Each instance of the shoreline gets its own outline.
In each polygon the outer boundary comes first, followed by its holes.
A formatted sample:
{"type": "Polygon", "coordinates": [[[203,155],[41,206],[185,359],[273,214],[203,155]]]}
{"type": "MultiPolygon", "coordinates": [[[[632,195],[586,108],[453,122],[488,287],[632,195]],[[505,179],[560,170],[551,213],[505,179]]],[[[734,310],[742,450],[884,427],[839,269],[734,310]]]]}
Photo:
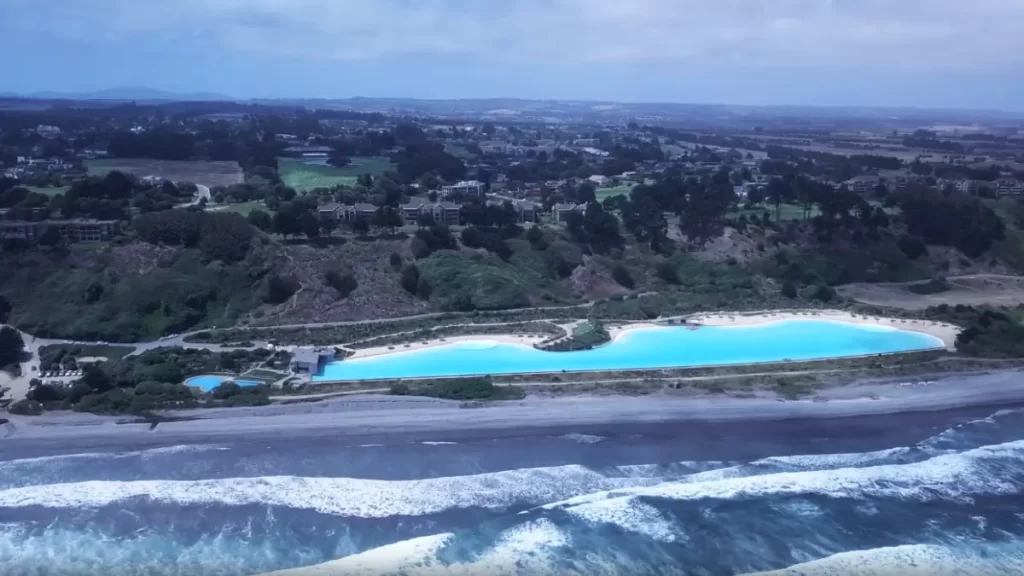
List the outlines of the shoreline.
{"type": "Polygon", "coordinates": [[[690,316],[686,319],[706,326],[726,327],[733,326],[751,326],[797,320],[815,320],[858,325],[873,325],[926,334],[940,340],[947,350],[955,350],[955,340],[962,329],[954,325],[935,321],[891,318],[879,316],[858,315],[840,310],[805,310],[788,312],[726,313],[710,313],[690,316]]]}
{"type": "Polygon", "coordinates": [[[747,327],[762,326],[780,322],[808,320],[856,325],[879,326],[911,332],[921,333],[935,338],[939,346],[954,352],[956,337],[962,329],[955,325],[932,321],[904,319],[858,315],[840,310],[803,310],[797,311],[774,312],[770,311],[747,313],[707,313],[671,318],[685,320],[688,324],[670,325],[648,322],[612,326],[608,328],[609,335],[612,341],[631,332],[666,327],[688,327],[697,331],[701,326],[713,327],[747,327]]]}
{"type": "Polygon", "coordinates": [[[547,337],[543,336],[506,334],[488,334],[486,335],[469,335],[430,339],[422,341],[380,346],[358,349],[350,349],[356,351],[343,361],[349,361],[405,352],[428,349],[463,342],[480,342],[523,345],[531,348],[537,343],[543,342],[547,337]]]}
{"type": "Polygon", "coordinates": [[[112,446],[178,445],[201,442],[283,440],[316,437],[340,438],[403,434],[450,434],[471,438],[484,431],[523,436],[542,428],[575,428],[591,426],[688,423],[695,422],[750,422],[801,419],[827,419],[973,408],[1024,405],[1024,370],[1011,370],[997,373],[935,377],[936,381],[864,381],[848,386],[821,390],[810,400],[783,400],[772,394],[741,398],[718,395],[683,397],[669,395],[550,398],[529,397],[524,400],[488,404],[452,402],[427,398],[366,395],[332,399],[314,403],[246,408],[193,410],[165,414],[181,420],[153,424],[131,417],[108,417],[83,414],[48,414],[37,417],[10,416],[10,423],[0,426],[0,444],[11,448],[30,447],[98,450],[112,446]]]}

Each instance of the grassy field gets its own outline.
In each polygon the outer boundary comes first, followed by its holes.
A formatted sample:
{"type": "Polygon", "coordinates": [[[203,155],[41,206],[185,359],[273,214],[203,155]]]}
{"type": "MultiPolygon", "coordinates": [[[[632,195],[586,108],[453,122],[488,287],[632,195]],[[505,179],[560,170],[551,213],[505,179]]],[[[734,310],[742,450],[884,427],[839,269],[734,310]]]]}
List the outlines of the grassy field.
{"type": "Polygon", "coordinates": [[[210,186],[227,186],[243,182],[243,171],[236,162],[210,161],[172,161],[145,159],[94,159],[84,161],[89,174],[102,176],[115,170],[134,175],[140,178],[155,177],[166,179],[175,182],[189,182],[210,186]]]}
{"type": "Polygon", "coordinates": [[[237,213],[246,216],[255,209],[265,209],[264,203],[259,201],[249,202],[230,204],[220,210],[220,211],[237,213]]]}
{"type": "Polygon", "coordinates": [[[25,187],[32,192],[44,194],[50,196],[54,196],[66,193],[70,186],[52,187],[41,187],[29,186],[25,187]]]}
{"type": "Polygon", "coordinates": [[[634,186],[633,184],[624,184],[614,187],[604,187],[595,189],[595,194],[597,201],[601,202],[607,198],[622,195],[626,195],[628,196],[634,186]]]}
{"type": "Polygon", "coordinates": [[[331,166],[308,164],[299,159],[291,158],[278,158],[279,172],[285,184],[301,192],[307,191],[321,187],[328,188],[339,185],[354,185],[358,177],[363,174],[380,174],[394,169],[394,165],[386,157],[353,157],[350,164],[340,168],[331,166]]]}
{"type": "MultiPolygon", "coordinates": [[[[740,215],[755,216],[760,217],[764,212],[768,212],[773,221],[776,214],[774,205],[766,203],[754,208],[743,208],[733,209],[728,212],[728,216],[733,217],[739,217],[740,215]]],[[[781,219],[784,220],[802,219],[804,214],[802,205],[784,203],[781,207],[781,219]]],[[[816,206],[811,209],[810,214],[811,218],[820,214],[820,212],[816,206]]]]}

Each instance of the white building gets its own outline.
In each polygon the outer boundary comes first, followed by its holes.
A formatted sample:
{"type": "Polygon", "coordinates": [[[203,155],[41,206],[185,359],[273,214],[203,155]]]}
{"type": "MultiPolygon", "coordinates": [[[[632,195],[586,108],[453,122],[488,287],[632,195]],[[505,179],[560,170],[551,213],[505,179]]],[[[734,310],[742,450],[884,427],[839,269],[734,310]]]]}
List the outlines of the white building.
{"type": "Polygon", "coordinates": [[[447,197],[454,194],[458,194],[466,196],[483,196],[485,192],[483,183],[475,180],[461,181],[456,184],[448,186],[443,186],[441,190],[442,197],[447,197]]]}

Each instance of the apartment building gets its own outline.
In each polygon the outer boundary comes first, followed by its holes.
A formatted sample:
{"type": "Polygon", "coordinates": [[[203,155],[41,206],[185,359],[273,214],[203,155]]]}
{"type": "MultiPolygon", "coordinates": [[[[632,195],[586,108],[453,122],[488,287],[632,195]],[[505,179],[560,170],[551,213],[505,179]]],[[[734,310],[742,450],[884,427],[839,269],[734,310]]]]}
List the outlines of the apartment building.
{"type": "Polygon", "coordinates": [[[442,187],[441,194],[444,199],[454,194],[469,196],[483,196],[485,192],[483,183],[475,180],[461,181],[456,184],[442,187]]]}
{"type": "Polygon", "coordinates": [[[19,221],[0,221],[0,239],[22,239],[32,242],[36,242],[51,228],[56,229],[62,240],[66,243],[71,243],[87,241],[108,241],[120,231],[121,222],[116,220],[101,220],[77,219],[75,220],[46,220],[37,222],[19,221]]]}

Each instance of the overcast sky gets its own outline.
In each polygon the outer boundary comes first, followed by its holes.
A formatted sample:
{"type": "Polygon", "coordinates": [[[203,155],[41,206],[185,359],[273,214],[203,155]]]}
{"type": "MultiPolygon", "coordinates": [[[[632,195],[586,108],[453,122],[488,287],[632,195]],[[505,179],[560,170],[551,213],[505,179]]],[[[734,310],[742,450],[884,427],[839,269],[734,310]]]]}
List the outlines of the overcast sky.
{"type": "Polygon", "coordinates": [[[214,91],[240,97],[326,97],[381,96],[436,98],[504,97],[753,104],[883,105],[1024,110],[1024,0],[0,0],[0,53],[5,54],[0,91],[81,91],[138,85],[181,92],[214,91]]]}

